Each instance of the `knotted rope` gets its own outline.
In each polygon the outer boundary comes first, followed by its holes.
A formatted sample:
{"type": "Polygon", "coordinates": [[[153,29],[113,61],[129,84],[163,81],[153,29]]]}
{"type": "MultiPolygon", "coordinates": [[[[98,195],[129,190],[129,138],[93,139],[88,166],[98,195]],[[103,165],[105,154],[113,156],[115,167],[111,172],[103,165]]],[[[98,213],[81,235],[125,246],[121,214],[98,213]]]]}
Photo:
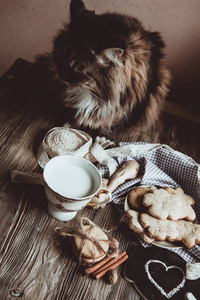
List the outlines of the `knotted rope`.
{"type": "Polygon", "coordinates": [[[92,264],[96,261],[97,257],[97,250],[102,251],[105,255],[113,257],[117,255],[116,251],[114,256],[109,250],[109,246],[111,242],[109,239],[100,239],[93,237],[90,236],[91,229],[95,227],[99,229],[105,233],[106,232],[110,232],[111,230],[108,231],[104,230],[98,226],[89,219],[85,217],[82,217],[78,223],[77,225],[77,229],[70,228],[64,227],[59,227],[55,228],[55,232],[60,236],[65,237],[65,236],[74,237],[80,237],[82,241],[80,253],[79,252],[78,258],[80,263],[83,263],[82,259],[84,247],[87,241],[91,241],[93,251],[92,260],[94,260],[90,263],[92,264]],[[108,243],[108,251],[105,251],[101,244],[103,242],[108,243]],[[91,227],[86,233],[84,227],[86,225],[90,225],[91,227]]]}

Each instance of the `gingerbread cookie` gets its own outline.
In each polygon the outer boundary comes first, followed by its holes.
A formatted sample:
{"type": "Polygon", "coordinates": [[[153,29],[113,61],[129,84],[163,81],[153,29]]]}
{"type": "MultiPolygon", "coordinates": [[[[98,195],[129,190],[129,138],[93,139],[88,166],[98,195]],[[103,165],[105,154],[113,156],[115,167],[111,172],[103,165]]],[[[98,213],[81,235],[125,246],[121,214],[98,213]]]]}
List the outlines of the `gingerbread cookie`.
{"type": "Polygon", "coordinates": [[[192,207],[190,206],[194,204],[194,201],[192,197],[188,195],[184,194],[183,190],[180,188],[175,189],[175,193],[170,193],[166,190],[162,188],[158,189],[156,189],[151,192],[153,193],[148,193],[144,195],[143,204],[144,206],[148,208],[148,213],[153,216],[159,219],[164,220],[168,219],[173,220],[185,219],[189,221],[193,221],[196,217],[195,213],[192,207]]]}
{"type": "Polygon", "coordinates": [[[143,202],[143,198],[146,193],[152,192],[153,188],[154,187],[137,187],[129,193],[128,198],[127,197],[128,204],[130,208],[140,212],[144,212],[146,211],[146,207],[144,206],[142,202],[143,202]]]}
{"type": "Polygon", "coordinates": [[[176,190],[170,187],[167,187],[163,189],[165,190],[170,194],[176,194],[176,190]]]}
{"type": "Polygon", "coordinates": [[[199,224],[195,224],[191,222],[183,221],[185,220],[179,220],[181,221],[177,221],[177,227],[179,234],[177,240],[177,241],[181,241],[186,247],[190,249],[196,244],[200,244],[200,226],[199,224]]]}
{"type": "Polygon", "coordinates": [[[140,217],[140,222],[141,224],[147,231],[150,236],[151,237],[157,239],[155,240],[163,241],[167,239],[167,240],[172,242],[178,239],[179,234],[177,222],[172,221],[168,220],[160,220],[149,215],[145,213],[142,213],[140,217]]]}
{"type": "Polygon", "coordinates": [[[149,244],[153,242],[154,240],[155,239],[151,238],[146,234],[144,229],[140,223],[140,213],[134,210],[128,210],[127,212],[126,210],[126,215],[129,221],[128,220],[128,225],[131,230],[132,230],[137,234],[138,234],[143,241],[149,244]]]}
{"type": "Polygon", "coordinates": [[[190,249],[196,244],[200,244],[200,225],[198,224],[194,224],[194,223],[183,220],[174,221],[168,220],[159,220],[147,214],[143,213],[140,217],[140,224],[147,230],[148,234],[149,235],[153,238],[160,241],[167,240],[171,242],[176,241],[180,241],[189,249],[190,249]]]}
{"type": "Polygon", "coordinates": [[[168,193],[173,194],[183,199],[184,199],[186,205],[187,204],[194,205],[195,202],[193,198],[190,196],[184,193],[183,189],[180,187],[178,187],[174,189],[170,187],[165,187],[167,188],[164,188],[168,193]]]}

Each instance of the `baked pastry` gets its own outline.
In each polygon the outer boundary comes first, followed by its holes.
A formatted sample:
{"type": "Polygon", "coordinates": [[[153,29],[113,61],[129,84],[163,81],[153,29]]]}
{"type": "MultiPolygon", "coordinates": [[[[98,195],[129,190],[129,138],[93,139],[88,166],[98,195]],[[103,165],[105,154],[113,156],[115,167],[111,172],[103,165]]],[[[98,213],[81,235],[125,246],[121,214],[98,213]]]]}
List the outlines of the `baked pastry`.
{"type": "Polygon", "coordinates": [[[145,212],[147,210],[145,206],[143,204],[143,198],[146,193],[152,192],[153,188],[149,187],[138,187],[130,191],[127,198],[128,204],[131,209],[141,212],[145,212]]]}
{"type": "Polygon", "coordinates": [[[147,243],[150,244],[156,239],[152,238],[146,234],[144,227],[143,228],[140,222],[140,213],[134,210],[129,210],[125,212],[128,219],[128,224],[129,228],[135,232],[135,233],[139,235],[142,240],[147,243]]]}
{"type": "Polygon", "coordinates": [[[81,262],[90,264],[91,263],[97,262],[104,258],[109,248],[109,243],[108,236],[98,227],[90,225],[85,225],[81,227],[80,234],[75,236],[73,242],[73,250],[75,254],[81,261],[81,262]],[[96,242],[98,242],[102,249],[98,247],[96,242]]]}
{"type": "Polygon", "coordinates": [[[162,188],[154,190],[150,193],[145,194],[143,200],[143,204],[148,210],[147,212],[154,217],[159,219],[164,220],[168,219],[173,220],[185,219],[189,221],[193,221],[196,217],[194,210],[191,206],[195,203],[191,196],[185,194],[181,188],[175,189],[174,193],[170,193],[166,190],[162,188]]]}

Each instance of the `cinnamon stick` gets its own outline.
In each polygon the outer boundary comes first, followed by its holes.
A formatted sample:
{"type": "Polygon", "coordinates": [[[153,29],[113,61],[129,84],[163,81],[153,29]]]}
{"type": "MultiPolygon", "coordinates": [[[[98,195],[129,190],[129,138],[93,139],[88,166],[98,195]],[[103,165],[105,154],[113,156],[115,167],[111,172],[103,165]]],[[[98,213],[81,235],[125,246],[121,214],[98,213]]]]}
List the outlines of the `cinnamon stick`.
{"type": "Polygon", "coordinates": [[[125,255],[126,255],[126,251],[123,251],[122,253],[117,256],[119,257],[116,257],[112,258],[109,262],[105,263],[101,268],[97,269],[97,271],[93,272],[93,275],[95,275],[101,271],[108,267],[120,259],[125,255]]]}
{"type": "Polygon", "coordinates": [[[99,262],[95,264],[96,265],[90,267],[86,269],[85,270],[85,274],[88,275],[94,272],[102,266],[106,264],[108,262],[113,259],[113,257],[117,252],[118,251],[114,251],[112,254],[113,256],[107,256],[99,262]]]}
{"type": "Polygon", "coordinates": [[[125,261],[128,257],[128,256],[126,253],[125,255],[120,258],[122,259],[118,259],[116,262],[102,270],[103,271],[97,272],[99,271],[95,272],[97,274],[93,274],[97,280],[98,279],[101,278],[106,272],[115,268],[125,261]]]}

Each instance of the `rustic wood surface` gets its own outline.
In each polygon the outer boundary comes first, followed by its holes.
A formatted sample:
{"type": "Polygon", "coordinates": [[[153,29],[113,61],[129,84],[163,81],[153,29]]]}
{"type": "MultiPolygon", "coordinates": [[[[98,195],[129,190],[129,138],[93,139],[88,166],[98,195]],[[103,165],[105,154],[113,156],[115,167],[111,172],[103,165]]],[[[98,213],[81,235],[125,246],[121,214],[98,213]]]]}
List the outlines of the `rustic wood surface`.
{"type": "MultiPolygon", "coordinates": [[[[142,299],[134,288],[132,284],[126,281],[123,274],[123,265],[118,267],[119,279],[115,285],[108,285],[103,278],[97,280],[83,276],[83,270],[74,256],[71,247],[71,238],[59,239],[55,236],[54,229],[59,226],[65,226],[74,227],[81,216],[86,216],[98,225],[108,230],[112,229],[110,234],[119,240],[121,251],[126,250],[132,241],[137,241],[134,234],[121,219],[122,214],[116,205],[110,203],[103,209],[94,210],[86,208],[78,213],[75,219],[68,222],[58,221],[50,217],[47,211],[47,204],[44,195],[43,187],[34,185],[14,184],[10,183],[10,171],[14,169],[31,172],[40,172],[36,159],[36,153],[39,145],[46,132],[52,127],[61,125],[65,122],[63,110],[56,102],[53,91],[54,87],[49,87],[49,94],[41,83],[40,73],[35,72],[32,63],[19,59],[1,79],[0,84],[0,225],[0,299],[23,299],[30,300],[35,299],[72,300],[83,299],[87,300],[128,299],[142,299]]],[[[195,117],[191,119],[191,112],[184,109],[184,114],[180,113],[181,108],[170,105],[155,128],[144,136],[138,137],[139,141],[158,142],[167,144],[173,148],[190,156],[200,164],[200,133],[199,114],[195,112],[195,117]]],[[[131,136],[124,135],[117,138],[126,141],[132,141],[131,136]]]]}

